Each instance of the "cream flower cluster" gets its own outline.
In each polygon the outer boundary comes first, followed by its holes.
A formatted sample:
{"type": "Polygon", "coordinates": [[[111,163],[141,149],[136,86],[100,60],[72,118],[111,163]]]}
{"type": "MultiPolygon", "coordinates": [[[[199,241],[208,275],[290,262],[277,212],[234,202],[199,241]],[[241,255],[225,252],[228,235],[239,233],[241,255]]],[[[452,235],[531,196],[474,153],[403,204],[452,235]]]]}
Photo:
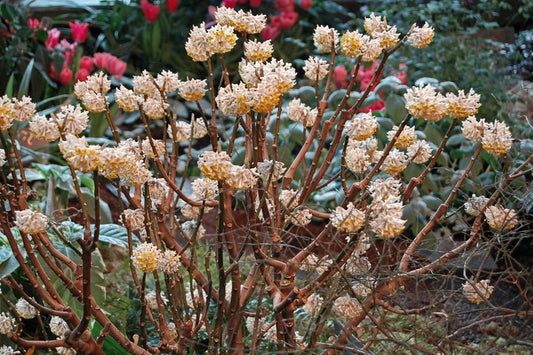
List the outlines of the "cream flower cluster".
{"type": "Polygon", "coordinates": [[[314,293],[307,298],[306,302],[302,307],[305,312],[310,315],[313,316],[318,314],[320,310],[324,300],[323,297],[318,294],[314,293]]]}
{"type": "Polygon", "coordinates": [[[365,212],[354,207],[353,203],[351,201],[345,208],[338,206],[335,210],[335,212],[331,215],[330,219],[333,225],[339,230],[344,232],[353,233],[359,231],[363,226],[366,220],[365,216],[365,212]]]}
{"type": "Polygon", "coordinates": [[[108,104],[106,96],[111,87],[111,81],[108,79],[107,75],[100,71],[100,72],[89,76],[86,81],[78,81],[74,87],[74,93],[88,111],[96,113],[102,112],[106,110],[108,104]]]}
{"type": "Polygon", "coordinates": [[[498,156],[507,153],[512,147],[513,139],[509,127],[503,122],[496,120],[493,122],[487,123],[484,118],[478,120],[475,116],[470,115],[462,122],[462,132],[465,137],[470,140],[473,141],[481,142],[483,148],[489,153],[495,156],[498,156]]]}
{"type": "Polygon", "coordinates": [[[16,320],[14,318],[7,315],[3,312],[1,313],[0,314],[0,334],[7,334],[11,332],[15,331],[16,320]]]}
{"type": "Polygon", "coordinates": [[[301,123],[306,127],[310,127],[314,124],[318,111],[316,108],[312,110],[308,105],[303,104],[299,98],[295,98],[291,100],[287,106],[287,115],[290,120],[301,123]]]}
{"type": "Polygon", "coordinates": [[[489,198],[482,196],[477,196],[474,194],[473,196],[469,198],[465,204],[465,212],[470,215],[473,216],[478,216],[481,212],[481,210],[485,207],[489,200],[489,198]]]}
{"type": "Polygon", "coordinates": [[[134,265],[144,273],[149,273],[158,270],[158,269],[169,274],[177,272],[179,270],[180,262],[180,256],[175,251],[167,249],[163,252],[154,244],[147,242],[143,242],[136,247],[133,252],[131,258],[134,265]]]}
{"type": "Polygon", "coordinates": [[[19,298],[15,306],[15,308],[17,312],[22,318],[27,319],[32,319],[36,317],[38,313],[37,309],[29,303],[29,302],[22,298],[19,298]]]}
{"type": "Polygon", "coordinates": [[[512,209],[506,209],[501,206],[497,205],[493,205],[488,207],[485,211],[485,216],[488,223],[490,227],[496,230],[507,231],[512,229],[516,226],[518,222],[517,213],[512,209]]]}
{"type": "Polygon", "coordinates": [[[212,180],[220,181],[224,181],[234,188],[237,189],[246,189],[255,185],[258,176],[255,168],[246,168],[232,164],[229,156],[223,151],[220,152],[206,151],[198,157],[198,165],[203,175],[212,180]]]}
{"type": "Polygon", "coordinates": [[[434,38],[434,32],[433,27],[432,29],[427,22],[421,27],[414,25],[411,29],[410,34],[409,32],[407,39],[413,47],[418,48],[422,48],[428,46],[434,38]]]}
{"type": "Polygon", "coordinates": [[[0,130],[3,131],[9,129],[12,125],[14,121],[25,122],[29,120],[36,114],[35,105],[31,100],[31,98],[24,96],[20,100],[16,98],[10,99],[7,95],[3,95],[5,96],[0,97],[0,130]]]}
{"type": "Polygon", "coordinates": [[[336,299],[333,304],[332,310],[338,317],[344,321],[348,321],[355,318],[363,312],[363,309],[359,301],[355,298],[347,296],[343,296],[336,299]]]}
{"type": "Polygon", "coordinates": [[[377,179],[370,184],[369,189],[372,199],[372,203],[370,204],[371,214],[370,212],[371,219],[369,223],[370,229],[378,236],[384,238],[390,238],[398,235],[404,230],[406,221],[402,219],[403,209],[400,192],[401,182],[393,177],[390,177],[385,180],[377,179]]]}
{"type": "Polygon", "coordinates": [[[70,331],[70,329],[68,325],[65,320],[64,320],[60,317],[56,316],[52,316],[49,323],[50,331],[55,335],[61,338],[64,337],[66,333],[70,331]]]}
{"type": "Polygon", "coordinates": [[[144,210],[140,209],[134,209],[136,210],[129,209],[125,209],[123,213],[123,224],[128,228],[134,231],[134,230],[138,230],[144,227],[144,223],[145,219],[144,210]]]}
{"type": "Polygon", "coordinates": [[[45,230],[48,223],[47,217],[40,212],[35,212],[28,209],[23,210],[15,212],[15,223],[21,232],[29,234],[37,233],[45,230]]]}
{"type": "Polygon", "coordinates": [[[325,78],[328,73],[329,63],[323,59],[316,57],[309,57],[305,62],[303,69],[304,71],[304,75],[309,79],[315,81],[319,81],[325,78]]]}
{"type": "Polygon", "coordinates": [[[239,32],[251,34],[258,34],[265,28],[266,22],[266,15],[262,14],[254,15],[250,12],[246,12],[242,10],[237,11],[229,7],[219,7],[215,14],[217,24],[234,27],[239,32]]]}
{"type": "Polygon", "coordinates": [[[494,286],[490,286],[490,280],[481,280],[483,281],[473,283],[474,285],[470,282],[466,282],[463,284],[462,291],[466,298],[472,303],[479,304],[490,298],[494,290],[494,286]]]}

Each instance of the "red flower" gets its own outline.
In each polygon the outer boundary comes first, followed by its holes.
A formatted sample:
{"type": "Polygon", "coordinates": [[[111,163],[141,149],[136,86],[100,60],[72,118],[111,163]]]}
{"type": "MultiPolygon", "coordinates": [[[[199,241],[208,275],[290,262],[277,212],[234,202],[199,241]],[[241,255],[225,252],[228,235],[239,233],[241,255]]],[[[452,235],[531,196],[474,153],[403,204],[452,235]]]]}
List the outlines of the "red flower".
{"type": "Polygon", "coordinates": [[[260,6],[262,1],[263,0],[250,0],[250,3],[249,1],[250,6],[256,8],[260,6]]]}
{"type": "Polygon", "coordinates": [[[45,42],[46,50],[51,51],[56,47],[59,42],[60,34],[62,34],[60,32],[57,28],[53,28],[48,31],[48,37],[46,41],[45,42]]]}
{"type": "Polygon", "coordinates": [[[40,22],[38,19],[34,18],[35,19],[28,18],[28,27],[34,29],[35,29],[39,28],[41,23],[40,22]]]}
{"type": "Polygon", "coordinates": [[[293,11],[289,11],[285,12],[282,12],[280,16],[281,23],[281,27],[287,29],[292,27],[297,21],[298,17],[298,13],[297,13],[293,11]]]}
{"type": "Polygon", "coordinates": [[[76,82],[81,81],[86,81],[90,73],[91,72],[84,68],[82,68],[80,67],[78,71],[75,76],[76,82]]]}
{"type": "Polygon", "coordinates": [[[73,76],[72,70],[66,65],[66,62],[65,65],[63,67],[59,76],[59,82],[63,85],[67,85],[71,83],[73,76]]]}
{"type": "Polygon", "coordinates": [[[79,70],[84,69],[89,73],[92,72],[94,65],[93,59],[92,58],[87,56],[83,56],[80,60],[79,66],[79,70]]]}
{"type": "Polygon", "coordinates": [[[312,5],[312,0],[301,0],[300,3],[300,7],[304,10],[309,10],[309,9],[312,5]]]}
{"type": "Polygon", "coordinates": [[[166,3],[167,10],[169,13],[173,13],[174,12],[178,9],[179,1],[180,0],[167,0],[166,3]]]}
{"type": "Polygon", "coordinates": [[[294,0],[275,0],[274,5],[277,10],[281,13],[281,12],[290,11],[294,11],[294,0]]]}
{"type": "Polygon", "coordinates": [[[72,34],[72,38],[75,42],[79,43],[83,43],[86,39],[88,34],[89,23],[80,23],[77,21],[74,22],[69,22],[69,26],[71,30],[72,34]]]}
{"type": "Polygon", "coordinates": [[[227,8],[234,8],[236,6],[237,2],[237,0],[223,0],[222,5],[227,8]]]}
{"type": "Polygon", "coordinates": [[[371,112],[369,111],[375,112],[373,111],[378,111],[384,108],[385,107],[385,103],[381,100],[375,100],[372,104],[364,108],[362,111],[366,113],[371,112]]]}
{"type": "Polygon", "coordinates": [[[152,4],[147,0],[141,0],[140,5],[140,7],[146,20],[152,22],[156,21],[158,17],[160,9],[160,7],[161,6],[152,4]]]}
{"type": "Polygon", "coordinates": [[[397,77],[401,82],[403,85],[407,84],[407,68],[406,64],[402,63],[400,63],[399,66],[398,71],[393,72],[393,76],[397,77]]]}
{"type": "Polygon", "coordinates": [[[281,32],[281,28],[280,26],[276,26],[272,23],[265,27],[261,33],[263,40],[274,40],[281,32]]]}
{"type": "Polygon", "coordinates": [[[112,55],[108,53],[104,52],[100,53],[94,53],[93,58],[94,64],[98,67],[104,69],[106,68],[107,63],[112,55]]]}
{"type": "Polygon", "coordinates": [[[118,79],[120,79],[123,75],[127,67],[127,63],[121,60],[114,56],[111,56],[111,57],[107,64],[107,71],[118,79]]]}
{"type": "Polygon", "coordinates": [[[63,55],[66,61],[70,63],[72,60],[76,50],[77,44],[76,42],[72,43],[72,44],[67,41],[66,39],[62,39],[56,47],[56,49],[60,49],[63,51],[63,55]]]}
{"type": "Polygon", "coordinates": [[[344,65],[341,64],[336,67],[335,68],[333,74],[334,83],[337,88],[346,88],[348,85],[348,74],[347,70],[344,65]]]}

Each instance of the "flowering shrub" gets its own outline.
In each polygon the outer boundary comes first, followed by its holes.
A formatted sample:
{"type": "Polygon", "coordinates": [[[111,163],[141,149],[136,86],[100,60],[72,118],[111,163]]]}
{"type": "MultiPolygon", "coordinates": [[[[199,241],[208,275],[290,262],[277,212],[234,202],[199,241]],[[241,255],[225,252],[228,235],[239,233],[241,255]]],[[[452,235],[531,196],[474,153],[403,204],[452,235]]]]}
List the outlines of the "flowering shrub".
{"type": "MultiPolygon", "coordinates": [[[[403,36],[382,17],[372,15],[364,20],[366,35],[355,29],[341,34],[329,26],[316,26],[312,42],[321,54],[306,59],[300,87],[296,87],[298,73],[291,63],[273,57],[272,42],[256,40],[266,25],[266,16],[220,8],[216,15],[217,24],[207,28],[202,24],[192,27],[184,50],[195,61],[205,63],[211,76],[181,79],[171,70],[152,75],[147,71],[133,78],[131,88],[122,85],[112,90],[109,78],[101,71],[74,85],[79,104],[67,105],[48,117],[37,113],[31,100],[2,97],[0,104],[2,183],[0,211],[2,254],[8,254],[0,270],[2,284],[18,301],[3,296],[11,311],[0,313],[0,329],[14,347],[56,348],[57,352],[156,354],[160,353],[183,354],[198,351],[244,353],[261,349],[282,352],[323,350],[327,354],[369,347],[380,341],[375,332],[391,337],[382,324],[380,312],[411,313],[397,307],[394,295],[413,279],[436,272],[450,261],[484,243],[486,224],[496,238],[502,238],[522,222],[516,206],[504,198],[508,186],[531,173],[533,155],[519,161],[509,127],[502,121],[477,118],[480,95],[471,91],[441,92],[430,83],[408,88],[403,96],[405,115],[394,127],[384,127],[375,115],[358,112],[380,78],[388,58],[406,42],[416,48],[428,46],[434,35],[431,26],[414,26],[403,36]],[[34,138],[56,143],[69,171],[81,218],[65,221],[39,211],[42,204],[35,196],[15,135],[19,122],[27,121],[34,138]],[[133,294],[140,299],[134,327],[122,327],[95,290],[101,244],[123,245],[128,252],[133,294]],[[436,170],[454,130],[460,127],[470,159],[457,170],[442,201],[420,186],[436,170]],[[451,227],[448,217],[462,217],[467,238],[432,260],[417,255],[436,229],[451,227]],[[482,197],[467,197],[467,181],[473,181],[480,154],[489,154],[495,167],[504,158],[506,169],[482,197]],[[108,105],[112,99],[125,111],[138,111],[146,131],[134,140],[122,138],[108,105]],[[336,56],[350,57],[355,69],[343,97],[330,106],[336,56]],[[121,218],[110,225],[101,223],[102,182],[113,185],[121,218]],[[84,135],[91,115],[104,112],[113,138],[108,141],[89,141],[84,135]],[[424,226],[415,232],[407,227],[406,210],[419,205],[425,196],[437,202],[431,212],[421,216],[424,226]],[[341,197],[334,208],[324,210],[311,201],[320,190],[339,179],[341,197]],[[175,94],[198,111],[199,117],[179,121],[170,97],[175,94]],[[225,58],[242,39],[244,52],[237,77],[227,70],[225,58]],[[448,132],[437,141],[427,141],[417,128],[448,121],[448,132]],[[364,91],[353,91],[363,64],[379,61],[364,91]],[[26,319],[40,317],[42,333],[28,332],[26,319]],[[322,221],[320,231],[310,235],[313,219],[322,221]],[[204,136],[209,145],[198,152],[196,142],[204,136]],[[288,148],[289,135],[298,140],[298,149],[288,148]],[[222,68],[216,78],[213,63],[216,56],[222,68]],[[390,262],[392,249],[400,251],[397,261],[390,262]],[[369,330],[363,325],[367,318],[376,325],[369,330]],[[90,185],[93,197],[88,204],[86,189],[90,185]],[[44,333],[57,335],[35,339],[44,333]],[[16,275],[24,275],[25,285],[16,275]]],[[[475,304],[489,300],[494,289],[478,272],[466,280],[462,293],[475,304]]],[[[443,348],[438,343],[429,352],[443,348]]]]}

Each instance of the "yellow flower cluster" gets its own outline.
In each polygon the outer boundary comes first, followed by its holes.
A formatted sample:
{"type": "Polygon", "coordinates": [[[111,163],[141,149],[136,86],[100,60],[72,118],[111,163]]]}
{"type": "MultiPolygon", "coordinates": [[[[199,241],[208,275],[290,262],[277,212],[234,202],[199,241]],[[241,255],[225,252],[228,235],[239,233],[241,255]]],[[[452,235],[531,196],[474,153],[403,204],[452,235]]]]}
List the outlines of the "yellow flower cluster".
{"type": "Polygon", "coordinates": [[[338,206],[335,211],[330,218],[333,225],[339,230],[344,232],[353,233],[359,231],[362,227],[366,220],[364,212],[354,207],[353,203],[350,202],[345,208],[338,206]]]}
{"type": "Polygon", "coordinates": [[[135,266],[145,273],[149,273],[155,271],[159,266],[161,261],[162,255],[161,251],[153,243],[143,242],[137,246],[134,250],[131,258],[135,266]]]}
{"type": "Polygon", "coordinates": [[[490,297],[494,290],[494,286],[490,286],[490,280],[483,280],[479,282],[466,282],[463,284],[462,291],[466,298],[472,303],[479,304],[490,298],[490,297]]]}

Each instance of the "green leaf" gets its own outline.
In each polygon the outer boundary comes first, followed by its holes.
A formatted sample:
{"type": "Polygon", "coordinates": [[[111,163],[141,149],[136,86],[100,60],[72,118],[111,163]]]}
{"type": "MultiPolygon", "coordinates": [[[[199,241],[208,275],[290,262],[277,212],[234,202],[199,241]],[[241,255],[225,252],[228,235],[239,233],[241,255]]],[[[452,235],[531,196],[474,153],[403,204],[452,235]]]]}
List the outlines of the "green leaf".
{"type": "Polygon", "coordinates": [[[34,64],[34,59],[31,59],[26,68],[20,83],[17,97],[20,99],[24,96],[28,94],[30,81],[33,68],[34,64]]]}
{"type": "MultiPolygon", "coordinates": [[[[18,268],[19,264],[12,252],[11,247],[7,246],[2,246],[0,249],[0,279],[5,277],[10,274],[18,268]]],[[[23,255],[25,256],[25,251],[22,250],[23,255]]]]}
{"type": "Polygon", "coordinates": [[[403,97],[398,95],[393,94],[387,96],[385,100],[385,106],[387,115],[394,120],[396,124],[399,124],[406,115],[407,111],[405,107],[405,101],[403,97]]]}
{"type": "MultiPolygon", "coordinates": [[[[102,344],[103,351],[105,354],[124,355],[131,354],[125,350],[115,339],[110,336],[106,336],[102,344]]],[[[93,318],[90,322],[89,327],[91,333],[95,339],[99,336],[103,328],[103,326],[95,320],[93,318]]]]}
{"type": "Polygon", "coordinates": [[[5,91],[5,95],[12,99],[13,96],[14,76],[15,73],[12,73],[7,83],[5,91]]]}

